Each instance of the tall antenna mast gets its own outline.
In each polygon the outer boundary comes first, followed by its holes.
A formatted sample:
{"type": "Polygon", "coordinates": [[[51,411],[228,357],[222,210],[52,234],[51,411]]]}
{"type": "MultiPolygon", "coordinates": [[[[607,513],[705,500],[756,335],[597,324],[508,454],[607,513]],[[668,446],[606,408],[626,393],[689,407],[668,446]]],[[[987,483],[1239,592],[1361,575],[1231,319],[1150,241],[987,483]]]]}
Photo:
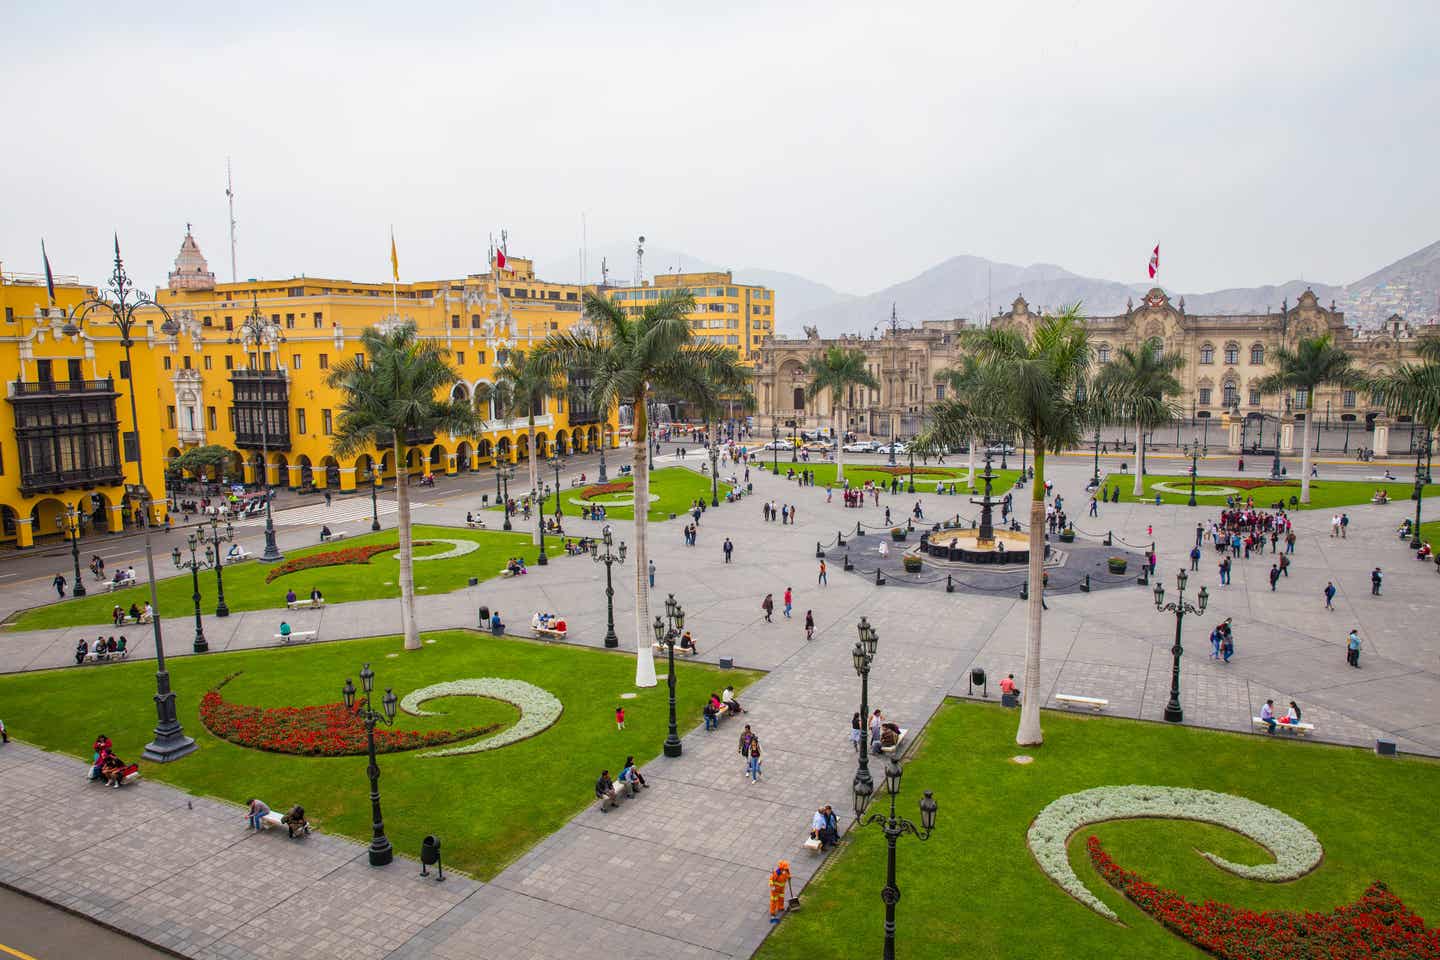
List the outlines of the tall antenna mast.
{"type": "Polygon", "coordinates": [[[635,287],[641,287],[643,283],[643,262],[645,237],[642,234],[638,239],[636,251],[634,282],[635,287]]]}
{"type": "Polygon", "coordinates": [[[602,275],[602,288],[609,288],[608,272],[608,258],[603,256],[602,257],[601,267],[602,275]]]}
{"type": "Polygon", "coordinates": [[[898,333],[898,316],[896,308],[896,304],[892,301],[892,311],[890,321],[892,336],[898,333]]]}
{"type": "Polygon", "coordinates": [[[236,263],[236,229],[237,225],[235,216],[233,183],[231,172],[231,160],[227,156],[227,182],[226,193],[229,210],[229,229],[230,255],[232,271],[232,283],[238,282],[238,273],[236,263]]]}

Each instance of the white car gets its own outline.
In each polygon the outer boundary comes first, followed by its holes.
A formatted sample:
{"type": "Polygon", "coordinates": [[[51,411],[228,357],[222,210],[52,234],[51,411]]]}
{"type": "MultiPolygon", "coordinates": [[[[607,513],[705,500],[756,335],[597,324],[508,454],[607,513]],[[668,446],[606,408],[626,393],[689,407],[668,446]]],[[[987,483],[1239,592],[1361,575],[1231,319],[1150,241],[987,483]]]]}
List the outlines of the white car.
{"type": "Polygon", "coordinates": [[[792,449],[793,445],[789,439],[784,440],[773,440],[763,445],[762,449],[774,451],[779,451],[792,449]]]}
{"type": "Polygon", "coordinates": [[[881,454],[887,454],[893,453],[897,455],[902,455],[907,453],[908,448],[904,443],[896,442],[891,444],[883,445],[877,447],[874,452],[881,454]]]}
{"type": "Polygon", "coordinates": [[[875,451],[878,445],[875,441],[859,441],[858,442],[847,444],[843,447],[844,452],[855,453],[870,453],[875,451]]]}

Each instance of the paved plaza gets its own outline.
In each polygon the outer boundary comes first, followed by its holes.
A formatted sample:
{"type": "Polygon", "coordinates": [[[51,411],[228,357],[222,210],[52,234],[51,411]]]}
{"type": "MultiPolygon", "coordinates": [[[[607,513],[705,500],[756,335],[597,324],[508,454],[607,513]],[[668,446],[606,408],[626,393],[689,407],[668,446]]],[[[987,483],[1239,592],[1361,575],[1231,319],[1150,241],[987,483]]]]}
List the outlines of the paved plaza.
{"type": "MultiPolygon", "coordinates": [[[[749,957],[767,934],[765,876],[778,858],[790,859],[800,888],[823,862],[800,847],[817,803],[848,811],[855,763],[848,731],[860,694],[849,654],[862,615],[881,636],[870,682],[870,703],[912,730],[920,729],[946,696],[966,696],[971,667],[985,668],[993,699],[1000,676],[1023,673],[1026,608],[1015,592],[881,586],[830,563],[828,586],[817,586],[816,544],[857,523],[878,524],[885,505],[902,516],[919,496],[929,514],[952,515],[960,498],[900,494],[860,511],[825,502],[824,488],[803,488],[754,468],[755,498],[707,511],[696,548],[683,545],[679,521],[650,526],[658,597],[673,592],[683,603],[703,660],[768,671],[745,695],[746,718],[767,744],[764,777],[754,786],[743,776],[733,720],[718,733],[690,732],[681,758],[655,760],[644,769],[652,790],[603,817],[592,805],[484,885],[455,874],[442,885],[421,880],[408,859],[379,871],[366,865],[364,846],[324,835],[293,845],[280,836],[248,834],[239,807],[149,782],[110,792],[85,783],[83,763],[14,743],[0,749],[0,802],[10,823],[0,840],[0,881],[184,955],[203,958],[566,958],[603,951],[638,957],[749,957]],[[798,505],[797,525],[762,521],[761,498],[798,505]],[[778,603],[787,586],[795,590],[794,620],[783,618],[778,603]],[[776,596],[775,623],[765,623],[759,603],[767,592],[776,596]],[[720,545],[728,535],[735,545],[734,563],[725,566],[720,545]],[[805,611],[814,611],[816,639],[805,641],[805,611]]],[[[1186,723],[1246,733],[1265,698],[1299,701],[1318,739],[1364,747],[1387,736],[1404,752],[1440,755],[1440,637],[1427,620],[1438,612],[1435,567],[1417,562],[1392,532],[1410,504],[1351,507],[1348,538],[1329,537],[1329,511],[1295,513],[1298,542],[1290,575],[1270,591],[1269,559],[1235,560],[1232,586],[1220,587],[1209,547],[1190,583],[1212,591],[1208,613],[1186,621],[1182,698],[1186,723]],[[1208,629],[1233,617],[1237,652],[1229,665],[1209,659],[1208,629]],[[1359,671],[1347,665],[1343,641],[1352,627],[1366,640],[1359,671]],[[1369,571],[1385,568],[1384,596],[1370,596],[1369,571]],[[1335,612],[1327,612],[1321,592],[1328,579],[1339,587],[1335,612]]],[[[1156,612],[1150,588],[1133,584],[1049,595],[1040,686],[1049,707],[1058,693],[1106,698],[1109,714],[1158,722],[1168,694],[1174,617],[1156,612]]],[[[421,599],[421,630],[474,626],[482,603],[518,627],[540,608],[565,615],[573,642],[599,647],[605,626],[604,569],[586,558],[559,557],[528,576],[421,599]]],[[[1056,458],[1049,473],[1081,528],[1158,546],[1158,574],[1173,597],[1175,571],[1187,564],[1196,522],[1214,510],[1131,503],[1101,505],[1099,518],[1083,518],[1089,458],[1056,458]]],[[[296,630],[318,629],[322,642],[400,632],[398,602],[383,599],[287,615],[296,630]]],[[[83,628],[0,635],[0,672],[65,667],[83,628]]],[[[262,610],[204,622],[213,651],[269,646],[280,615],[262,610]]],[[[617,628],[624,647],[633,643],[633,570],[615,570],[617,628]]],[[[416,522],[461,523],[465,504],[438,502],[421,510],[416,522]]],[[[166,622],[171,655],[188,656],[189,625],[179,610],[166,622]]],[[[850,540],[855,565],[874,571],[879,537],[850,540]]],[[[595,533],[595,526],[567,516],[567,533],[595,533]]],[[[615,523],[617,537],[629,539],[629,523],[615,523]]],[[[681,690],[691,700],[709,691],[681,690]]]]}

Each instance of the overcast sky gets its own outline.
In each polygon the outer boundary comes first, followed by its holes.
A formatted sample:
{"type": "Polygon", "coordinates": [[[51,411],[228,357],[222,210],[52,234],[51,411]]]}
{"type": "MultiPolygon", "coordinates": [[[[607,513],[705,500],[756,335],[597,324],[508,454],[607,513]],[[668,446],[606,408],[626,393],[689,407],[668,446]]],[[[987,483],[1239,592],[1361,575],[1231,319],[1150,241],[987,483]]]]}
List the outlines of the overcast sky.
{"type": "Polygon", "coordinates": [[[485,270],[487,234],[508,228],[511,254],[577,262],[583,212],[592,248],[631,241],[635,235],[714,263],[792,271],[852,293],[869,293],[961,252],[1022,264],[1049,261],[1081,274],[1139,283],[1152,245],[1161,243],[1165,286],[1190,292],[1295,279],[1347,282],[1440,238],[1439,3],[1421,2],[846,4],[702,3],[360,3],[52,3],[10,4],[0,65],[5,155],[0,164],[0,259],[7,271],[39,271],[42,234],[57,273],[101,278],[116,228],[133,275],[146,286],[163,282],[188,220],[220,279],[229,279],[224,183],[226,156],[235,164],[240,276],[327,276],[387,281],[390,225],[395,224],[403,279],[429,279],[485,270]]]}

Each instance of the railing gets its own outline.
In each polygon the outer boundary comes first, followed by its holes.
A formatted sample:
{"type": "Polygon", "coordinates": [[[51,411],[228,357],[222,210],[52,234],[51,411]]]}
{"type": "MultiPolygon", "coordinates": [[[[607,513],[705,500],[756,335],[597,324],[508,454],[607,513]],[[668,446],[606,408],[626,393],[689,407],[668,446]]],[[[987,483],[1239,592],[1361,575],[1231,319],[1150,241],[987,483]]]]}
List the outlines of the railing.
{"type": "Polygon", "coordinates": [[[230,379],[235,380],[265,380],[284,381],[288,380],[285,370],[269,370],[244,368],[230,371],[230,379]]]}
{"type": "Polygon", "coordinates": [[[109,378],[101,380],[62,380],[40,381],[11,381],[11,396],[42,395],[49,395],[73,393],[114,393],[113,381],[109,378]]]}
{"type": "Polygon", "coordinates": [[[119,463],[89,469],[52,471],[21,473],[21,492],[28,496],[34,493],[61,490],[81,486],[117,485],[123,482],[123,471],[119,463]]]}

